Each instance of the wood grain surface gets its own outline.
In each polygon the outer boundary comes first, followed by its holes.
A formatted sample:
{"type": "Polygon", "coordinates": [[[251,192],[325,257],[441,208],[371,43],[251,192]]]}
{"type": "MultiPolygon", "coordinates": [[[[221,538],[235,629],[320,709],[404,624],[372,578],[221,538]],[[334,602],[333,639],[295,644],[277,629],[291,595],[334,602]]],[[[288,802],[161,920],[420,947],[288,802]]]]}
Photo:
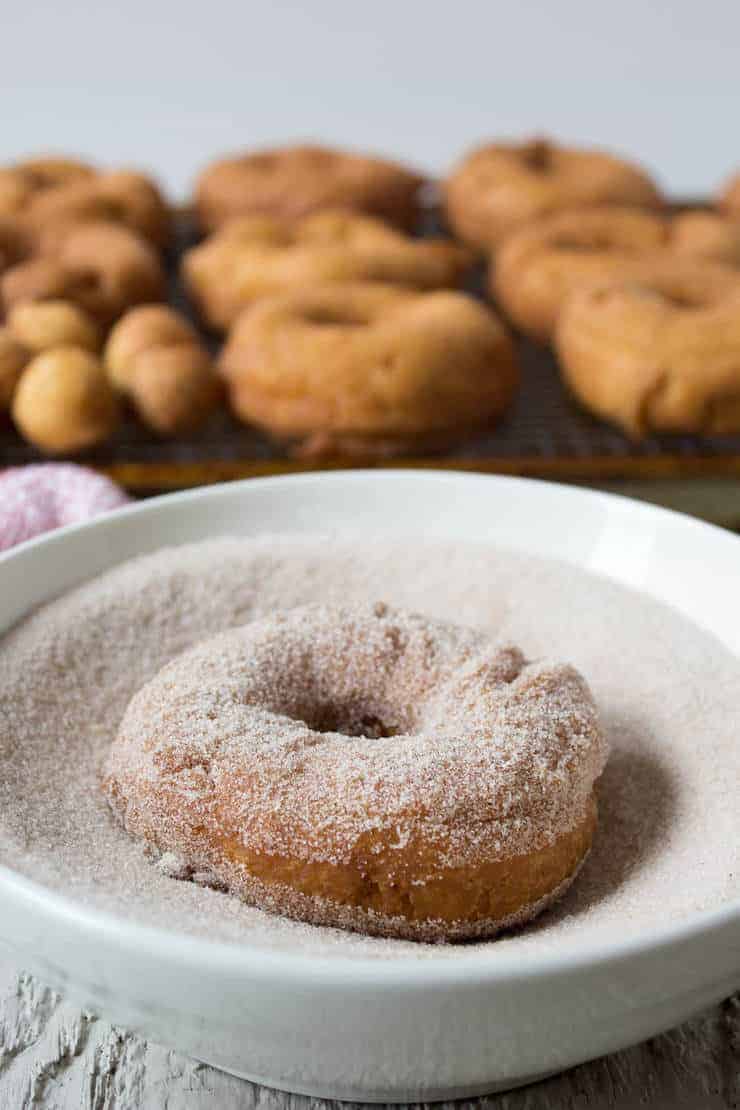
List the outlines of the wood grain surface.
{"type": "MultiPolygon", "coordinates": [[[[19,973],[6,961],[0,963],[0,1107],[4,1110],[261,1110],[327,1110],[344,1104],[285,1094],[240,1080],[110,1025],[93,1014],[80,1011],[32,977],[19,973]]],[[[451,1110],[460,1106],[476,1110],[657,1110],[736,1110],[740,1105],[740,994],[679,1028],[636,1047],[593,1062],[529,1087],[464,1103],[438,1104],[451,1110]]]]}

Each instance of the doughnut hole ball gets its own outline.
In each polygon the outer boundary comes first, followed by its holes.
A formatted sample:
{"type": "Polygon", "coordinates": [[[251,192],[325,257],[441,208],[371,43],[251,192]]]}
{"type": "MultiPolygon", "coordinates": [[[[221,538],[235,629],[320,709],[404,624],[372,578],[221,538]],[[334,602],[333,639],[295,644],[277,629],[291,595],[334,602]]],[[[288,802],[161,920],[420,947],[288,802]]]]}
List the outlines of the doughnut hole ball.
{"type": "Polygon", "coordinates": [[[154,346],[140,352],[133,358],[131,366],[132,376],[131,397],[140,418],[150,427],[164,437],[198,429],[210,416],[221,398],[221,385],[214,371],[212,361],[206,350],[199,344],[180,343],[154,346]]]}
{"type": "Polygon", "coordinates": [[[73,346],[96,352],[100,350],[102,337],[99,328],[89,314],[77,304],[61,300],[19,302],[8,313],[8,328],[17,341],[34,354],[58,346],[73,346]]]}
{"type": "Polygon", "coordinates": [[[116,390],[127,396],[144,422],[160,434],[169,435],[195,430],[206,421],[220,400],[222,389],[209,355],[189,322],[178,313],[162,305],[145,305],[129,311],[112,329],[103,355],[108,378],[116,390]]]}
{"type": "Polygon", "coordinates": [[[114,387],[124,393],[130,392],[133,382],[133,364],[136,356],[146,349],[156,346],[179,345],[198,342],[197,334],[189,322],[177,312],[162,304],[147,304],[131,309],[115,324],[110,333],[104,351],[104,361],[109,378],[114,387]]]}
{"type": "Polygon", "coordinates": [[[7,327],[0,327],[0,414],[7,413],[10,408],[13,396],[21,376],[30,357],[30,352],[21,344],[7,327]]]}
{"type": "Polygon", "coordinates": [[[119,409],[115,393],[108,381],[100,359],[90,351],[78,346],[64,346],[50,349],[36,355],[27,366],[14,393],[11,410],[13,419],[21,435],[45,453],[52,454],[74,453],[104,442],[112,436],[118,421],[119,409]]]}

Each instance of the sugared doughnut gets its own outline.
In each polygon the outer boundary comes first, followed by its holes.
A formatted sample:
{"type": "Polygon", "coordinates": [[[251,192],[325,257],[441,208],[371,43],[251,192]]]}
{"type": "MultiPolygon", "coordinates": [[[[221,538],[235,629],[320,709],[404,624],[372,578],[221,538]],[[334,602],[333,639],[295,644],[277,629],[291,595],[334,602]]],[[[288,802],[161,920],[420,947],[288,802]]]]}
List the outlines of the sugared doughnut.
{"type": "Polygon", "coordinates": [[[29,351],[21,345],[9,328],[0,325],[0,414],[6,413],[10,408],[13,396],[24,369],[31,356],[29,351]]]}
{"type": "Polygon", "coordinates": [[[220,231],[185,254],[182,265],[187,289],[209,327],[226,330],[242,309],[261,298],[330,281],[380,281],[424,290],[458,286],[473,261],[468,250],[444,240],[413,239],[374,218],[350,212],[322,211],[294,221],[269,217],[246,217],[226,224],[220,231]]]}
{"type": "Polygon", "coordinates": [[[7,323],[11,334],[29,351],[38,352],[57,346],[78,346],[94,352],[99,350],[101,345],[101,333],[94,321],[84,310],[74,303],[60,300],[18,302],[8,314],[7,323]]]}
{"type": "Polygon", "coordinates": [[[50,530],[84,521],[100,514],[123,506],[129,500],[111,480],[86,468],[72,464],[52,463],[40,463],[6,470],[0,473],[0,550],[5,550],[50,530]]]}
{"type": "Polygon", "coordinates": [[[178,875],[221,886],[264,909],[314,923],[415,940],[446,941],[487,936],[532,918],[570,885],[588,851],[596,824],[595,784],[606,762],[607,748],[588,686],[575,669],[559,663],[528,663],[516,647],[498,645],[485,634],[377,604],[336,609],[314,605],[269,617],[210,639],[175,659],[131,699],[108,758],[103,789],[126,831],[164,855],[163,864],[178,875]]]}
{"type": "Polygon", "coordinates": [[[233,218],[248,215],[267,215],[282,218],[296,218],[321,209],[342,208],[373,215],[403,227],[409,227],[414,223],[418,208],[418,193],[423,180],[419,175],[398,164],[374,157],[312,145],[301,145],[265,150],[222,159],[208,166],[196,182],[195,203],[201,225],[211,231],[233,218]]]}
{"type": "Polygon", "coordinates": [[[732,433],[740,431],[740,275],[728,268],[702,263],[674,261],[625,282],[577,291],[564,304],[556,330],[556,348],[563,376],[577,398],[592,412],[638,438],[650,432],[732,433]]]}
{"type": "Polygon", "coordinates": [[[537,139],[521,143],[492,143],[472,151],[451,174],[444,185],[444,200],[447,219],[455,234],[472,246],[484,251],[491,251],[513,230],[542,215],[581,205],[616,204],[656,207],[662,200],[654,183],[644,171],[629,162],[599,150],[566,147],[546,140],[537,139]]]}
{"type": "Polygon", "coordinates": [[[54,248],[6,271],[0,280],[0,298],[7,313],[18,302],[32,300],[65,299],[78,304],[102,323],[108,324],[129,307],[139,303],[161,300],[165,293],[165,277],[159,258],[150,244],[128,228],[103,221],[66,225],[55,238],[54,248]]]}
{"type": "Polygon", "coordinates": [[[118,421],[118,403],[100,361],[92,352],[79,347],[57,347],[39,354],[27,365],[15,390],[11,410],[13,419],[22,435],[41,450],[51,454],[75,452],[103,442],[110,437],[118,421]]]}
{"type": "Polygon", "coordinates": [[[470,296],[454,292],[417,293],[386,285],[336,283],[261,301],[238,318],[219,359],[236,415],[309,453],[385,454],[440,446],[493,423],[507,408],[518,384],[518,369],[512,342],[495,315],[470,296]]]}

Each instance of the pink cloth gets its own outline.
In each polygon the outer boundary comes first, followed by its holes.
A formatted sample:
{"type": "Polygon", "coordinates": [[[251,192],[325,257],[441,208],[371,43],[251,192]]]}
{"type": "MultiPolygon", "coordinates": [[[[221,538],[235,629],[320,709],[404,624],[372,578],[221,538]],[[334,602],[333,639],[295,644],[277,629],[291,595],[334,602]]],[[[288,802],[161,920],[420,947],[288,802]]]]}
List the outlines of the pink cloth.
{"type": "Polygon", "coordinates": [[[0,552],[36,536],[62,526],[81,522],[124,505],[130,500],[112,481],[84,467],[72,464],[42,463],[0,471],[0,552]]]}

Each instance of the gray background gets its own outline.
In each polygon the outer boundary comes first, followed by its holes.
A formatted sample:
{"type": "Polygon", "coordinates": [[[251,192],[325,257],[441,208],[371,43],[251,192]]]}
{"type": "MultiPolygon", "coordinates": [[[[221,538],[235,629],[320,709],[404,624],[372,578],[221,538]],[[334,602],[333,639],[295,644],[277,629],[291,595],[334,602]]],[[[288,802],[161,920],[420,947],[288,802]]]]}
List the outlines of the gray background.
{"type": "Polygon", "coordinates": [[[235,0],[127,1],[114,6],[102,0],[18,4],[0,0],[2,158],[49,147],[152,168],[173,190],[184,195],[197,166],[214,154],[248,145],[311,136],[385,151],[417,161],[429,170],[443,170],[467,145],[483,136],[550,131],[568,140],[601,142],[631,152],[653,169],[670,189],[687,194],[712,190],[740,161],[740,4],[735,0],[657,2],[646,0],[499,3],[482,0],[375,0],[361,5],[351,0],[235,0]]]}

